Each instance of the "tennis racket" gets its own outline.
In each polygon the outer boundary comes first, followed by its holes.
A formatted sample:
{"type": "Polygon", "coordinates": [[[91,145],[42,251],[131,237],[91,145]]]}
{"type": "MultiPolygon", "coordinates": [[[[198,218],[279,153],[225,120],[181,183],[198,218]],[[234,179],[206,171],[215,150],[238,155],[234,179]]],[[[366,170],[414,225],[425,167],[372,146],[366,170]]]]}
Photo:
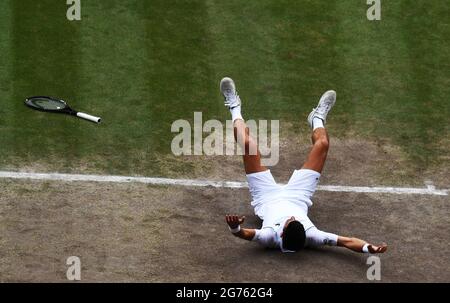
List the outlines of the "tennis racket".
{"type": "Polygon", "coordinates": [[[69,107],[67,103],[63,100],[58,99],[50,97],[42,96],[36,96],[34,97],[30,97],[25,100],[25,104],[29,107],[33,109],[46,112],[61,113],[79,117],[96,123],[100,123],[102,118],[97,117],[84,113],[76,111],[69,107]]]}

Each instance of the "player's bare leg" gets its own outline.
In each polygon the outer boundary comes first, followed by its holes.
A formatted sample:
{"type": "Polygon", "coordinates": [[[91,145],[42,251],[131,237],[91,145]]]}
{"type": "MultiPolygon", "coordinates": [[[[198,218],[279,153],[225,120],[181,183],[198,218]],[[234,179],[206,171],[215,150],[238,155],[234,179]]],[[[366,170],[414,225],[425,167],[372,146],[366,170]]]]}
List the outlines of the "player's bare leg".
{"type": "Polygon", "coordinates": [[[307,169],[313,170],[321,173],[325,164],[329,147],[329,138],[327,132],[325,128],[317,128],[312,134],[312,138],[313,146],[307,158],[307,159],[302,168],[307,169]]]}
{"type": "Polygon", "coordinates": [[[237,93],[234,81],[230,78],[222,78],[220,85],[220,89],[225,99],[225,104],[229,109],[231,113],[233,122],[235,141],[243,148],[244,152],[243,160],[246,174],[250,174],[267,170],[267,168],[261,165],[261,156],[255,139],[250,136],[249,131],[241,114],[241,101],[237,93]]]}
{"type": "Polygon", "coordinates": [[[334,105],[336,100],[336,93],[333,91],[327,91],[321,98],[318,105],[310,114],[308,118],[308,122],[312,130],[312,140],[313,146],[302,168],[316,171],[321,173],[324,167],[328,152],[329,146],[329,137],[325,128],[326,118],[328,113],[334,105]]]}
{"type": "Polygon", "coordinates": [[[234,133],[236,142],[238,142],[244,150],[243,160],[246,174],[256,173],[257,172],[266,171],[267,169],[266,167],[261,165],[261,155],[258,148],[256,140],[249,135],[249,129],[246,125],[243,119],[237,119],[233,122],[234,126],[234,133]]]}

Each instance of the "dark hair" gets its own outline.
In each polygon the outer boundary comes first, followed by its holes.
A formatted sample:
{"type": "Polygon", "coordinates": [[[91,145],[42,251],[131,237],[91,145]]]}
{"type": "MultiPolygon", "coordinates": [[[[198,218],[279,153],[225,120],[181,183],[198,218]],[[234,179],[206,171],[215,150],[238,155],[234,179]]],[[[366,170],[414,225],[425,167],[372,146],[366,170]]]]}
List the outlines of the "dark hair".
{"type": "Polygon", "coordinates": [[[306,237],[304,227],[299,221],[293,221],[288,224],[283,233],[282,242],[283,249],[288,250],[294,251],[298,251],[304,247],[306,237]]]}

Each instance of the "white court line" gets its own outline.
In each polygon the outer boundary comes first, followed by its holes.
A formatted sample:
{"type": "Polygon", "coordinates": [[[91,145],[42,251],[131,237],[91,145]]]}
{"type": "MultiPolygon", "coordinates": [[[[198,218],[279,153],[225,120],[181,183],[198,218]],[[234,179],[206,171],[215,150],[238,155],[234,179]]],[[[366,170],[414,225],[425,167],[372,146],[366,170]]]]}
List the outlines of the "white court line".
{"type": "MultiPolygon", "coordinates": [[[[140,183],[158,185],[172,185],[192,187],[236,188],[248,188],[247,182],[221,181],[196,180],[184,179],[155,178],[151,177],[139,177],[96,175],[50,173],[38,173],[12,172],[0,171],[0,178],[44,180],[53,181],[76,181],[99,182],[122,183],[140,183]]],[[[449,189],[438,190],[428,182],[425,188],[389,187],[366,187],[346,186],[318,185],[318,191],[343,192],[370,193],[405,194],[436,195],[448,196],[449,189]]]]}

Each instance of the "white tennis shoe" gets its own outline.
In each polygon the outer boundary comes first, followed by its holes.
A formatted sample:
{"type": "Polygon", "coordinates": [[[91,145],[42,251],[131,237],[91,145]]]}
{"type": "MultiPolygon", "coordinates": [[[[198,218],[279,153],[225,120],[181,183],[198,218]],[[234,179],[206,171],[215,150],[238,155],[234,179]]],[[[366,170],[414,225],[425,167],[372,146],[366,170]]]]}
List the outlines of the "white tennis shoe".
{"type": "Polygon", "coordinates": [[[236,90],[236,87],[234,82],[231,78],[227,77],[226,77],[221,80],[220,85],[220,89],[225,99],[225,103],[224,101],[225,106],[231,109],[241,105],[241,101],[239,96],[236,90]]]}
{"type": "Polygon", "coordinates": [[[317,107],[313,109],[311,113],[309,115],[307,120],[310,127],[313,128],[313,119],[316,117],[322,119],[324,123],[325,126],[326,122],[326,119],[329,112],[332,108],[334,105],[336,101],[336,92],[332,90],[328,90],[330,91],[325,92],[320,99],[320,100],[317,107]]]}

